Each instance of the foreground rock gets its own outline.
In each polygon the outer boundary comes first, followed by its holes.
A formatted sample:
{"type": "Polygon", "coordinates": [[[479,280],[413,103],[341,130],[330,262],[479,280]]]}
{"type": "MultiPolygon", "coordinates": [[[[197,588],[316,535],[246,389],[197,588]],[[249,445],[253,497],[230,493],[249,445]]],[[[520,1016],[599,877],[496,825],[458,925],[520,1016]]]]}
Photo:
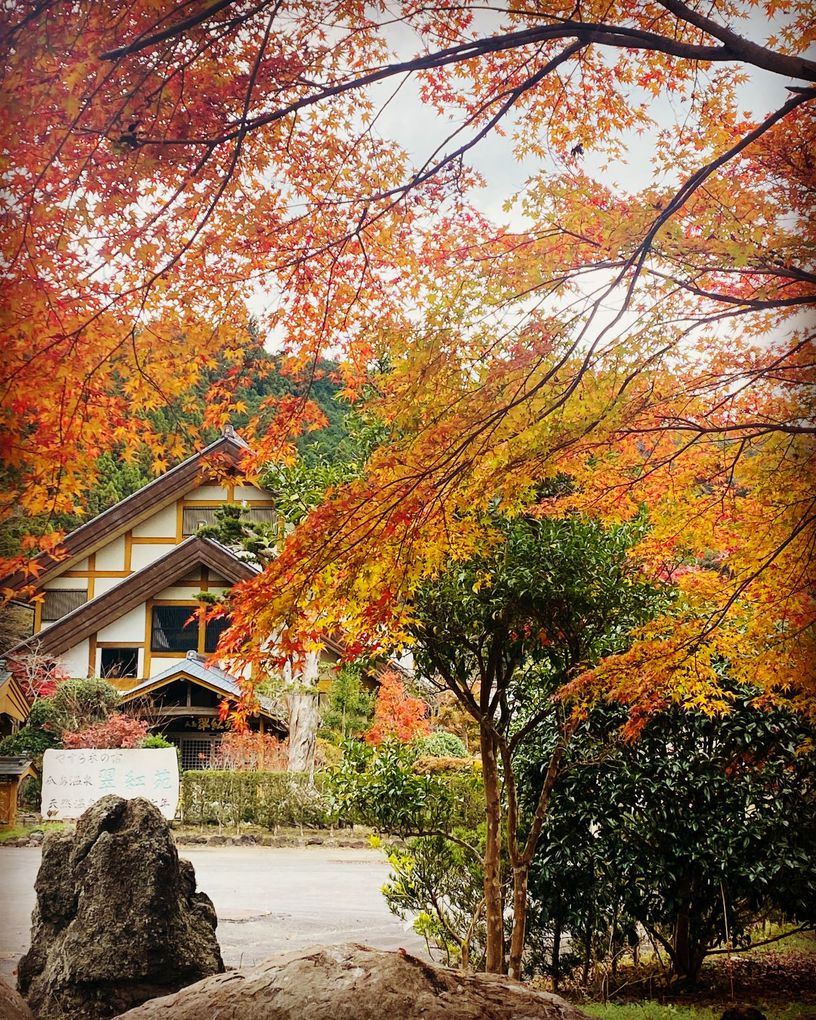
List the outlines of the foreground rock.
{"type": "Polygon", "coordinates": [[[45,841],[41,865],[35,885],[37,904],[33,913],[32,945],[18,966],[18,987],[40,1020],[97,1020],[114,1016],[153,997],[165,995],[224,969],[215,932],[217,918],[208,896],[195,891],[195,876],[191,863],[180,861],[167,823],[155,806],[143,799],[127,800],[109,795],[96,803],[78,819],[75,833],[50,834],[45,841]]]}
{"type": "Polygon", "coordinates": [[[149,1002],[123,1015],[130,1020],[199,1020],[210,1017],[228,1017],[232,1020],[406,1020],[413,1017],[429,1020],[586,1020],[587,1016],[556,995],[535,992],[510,979],[489,975],[468,975],[434,966],[402,952],[379,951],[356,944],[314,948],[276,956],[262,964],[206,979],[175,994],[149,1002]]]}

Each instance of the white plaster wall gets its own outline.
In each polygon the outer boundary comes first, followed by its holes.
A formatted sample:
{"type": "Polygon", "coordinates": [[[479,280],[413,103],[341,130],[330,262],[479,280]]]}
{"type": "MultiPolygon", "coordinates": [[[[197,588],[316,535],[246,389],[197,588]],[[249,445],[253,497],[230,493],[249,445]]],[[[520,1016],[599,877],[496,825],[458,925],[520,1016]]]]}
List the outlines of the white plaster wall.
{"type": "Polygon", "coordinates": [[[94,588],[94,597],[97,597],[110,590],[122,582],[123,578],[111,578],[101,577],[95,579],[94,588]]]}
{"type": "Polygon", "coordinates": [[[60,663],[70,677],[86,677],[88,673],[89,657],[89,641],[86,639],[60,655],[60,663]]]}
{"type": "Polygon", "coordinates": [[[69,577],[56,577],[44,583],[43,590],[82,590],[87,591],[88,583],[87,578],[69,577]]]}
{"type": "Polygon", "coordinates": [[[124,642],[143,642],[145,638],[145,603],[131,610],[123,616],[104,627],[96,634],[97,641],[124,642]]]}
{"type": "Polygon", "coordinates": [[[157,545],[140,545],[132,545],[131,564],[132,570],[135,572],[150,564],[173,549],[173,546],[167,544],[157,545]]]}
{"type": "Polygon", "coordinates": [[[224,486],[210,485],[203,485],[187,493],[184,498],[185,502],[201,500],[226,501],[227,497],[227,491],[224,486]]]}
{"type": "Polygon", "coordinates": [[[154,677],[162,673],[169,668],[183,665],[186,661],[185,658],[156,657],[155,654],[151,657],[151,665],[150,676],[154,677]]]}
{"type": "Polygon", "coordinates": [[[240,486],[235,486],[234,493],[234,498],[236,502],[247,501],[255,501],[259,500],[268,501],[273,498],[271,493],[254,486],[240,486]]]}
{"type": "Polygon", "coordinates": [[[86,558],[73,565],[71,569],[79,571],[83,571],[88,569],[88,562],[87,558],[86,558]]]}
{"type": "Polygon", "coordinates": [[[202,590],[200,582],[198,585],[172,586],[167,588],[157,593],[153,597],[157,599],[191,600],[202,590]]]}
{"type": "Polygon", "coordinates": [[[132,531],[133,537],[145,538],[152,537],[175,538],[177,518],[176,511],[176,504],[173,503],[134,527],[132,531]]]}
{"type": "Polygon", "coordinates": [[[123,535],[116,538],[96,552],[95,565],[97,570],[123,570],[125,557],[125,542],[123,535]]]}

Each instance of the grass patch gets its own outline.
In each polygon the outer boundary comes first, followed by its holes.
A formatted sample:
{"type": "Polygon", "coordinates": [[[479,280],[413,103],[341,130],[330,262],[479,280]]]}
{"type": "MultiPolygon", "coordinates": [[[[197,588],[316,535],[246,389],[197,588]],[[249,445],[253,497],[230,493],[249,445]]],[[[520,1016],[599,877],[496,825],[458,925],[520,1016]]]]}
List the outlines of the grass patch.
{"type": "Polygon", "coordinates": [[[46,833],[54,831],[60,831],[66,827],[66,823],[61,821],[44,821],[44,822],[21,825],[17,825],[11,828],[4,829],[0,830],[0,844],[13,839],[28,838],[33,831],[42,831],[46,833]]]}
{"type": "MultiPolygon", "coordinates": [[[[581,1004],[580,1008],[590,1016],[603,1020],[719,1020],[727,1006],[709,1007],[668,1004],[663,1005],[653,1001],[645,1001],[640,1003],[622,1004],[603,1004],[595,1003],[581,1004]]],[[[779,1003],[770,1007],[758,1002],[757,1006],[769,1020],[800,1020],[804,1015],[816,1017],[816,1007],[808,1007],[814,1010],[813,1014],[802,1012],[807,1008],[795,1003],[779,1003]]]]}
{"type": "Polygon", "coordinates": [[[789,935],[784,934],[791,930],[791,926],[787,926],[771,924],[764,928],[758,927],[751,932],[754,943],[761,943],[768,939],[785,935],[785,937],[764,945],[758,944],[751,948],[733,953],[737,955],[759,954],[768,952],[775,953],[795,952],[808,953],[816,953],[816,933],[812,931],[795,931],[789,935]]]}
{"type": "Polygon", "coordinates": [[[662,1005],[653,1001],[628,1004],[582,1004],[580,1008],[589,1015],[604,1020],[719,1020],[722,1014],[722,1010],[673,1005],[662,1005]]]}

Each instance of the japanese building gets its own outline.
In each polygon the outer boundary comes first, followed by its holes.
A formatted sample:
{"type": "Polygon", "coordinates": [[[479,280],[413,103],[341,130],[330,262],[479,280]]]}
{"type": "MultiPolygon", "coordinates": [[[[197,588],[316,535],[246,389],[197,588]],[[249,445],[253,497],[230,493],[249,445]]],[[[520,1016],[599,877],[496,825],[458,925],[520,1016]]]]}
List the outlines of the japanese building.
{"type": "MultiPolygon", "coordinates": [[[[62,558],[41,555],[35,591],[30,597],[34,607],[33,634],[6,652],[9,658],[33,652],[56,663],[70,676],[107,676],[122,691],[122,702],[142,710],[155,728],[180,746],[183,768],[208,767],[224,726],[217,718],[222,701],[234,701],[239,694],[238,679],[211,661],[227,619],[206,620],[197,614],[199,592],[217,593],[256,574],[258,569],[242,554],[196,532],[200,525],[212,523],[216,509],[226,504],[243,504],[250,520],[274,521],[274,495],[246,481],[239,466],[249,447],[229,426],[218,440],[64,537],[62,558]]],[[[273,702],[261,697],[252,726],[284,735],[285,722],[273,702]]],[[[335,662],[341,650],[330,643],[322,658],[335,662]]],[[[3,583],[22,589],[31,579],[17,577],[3,583]]]]}

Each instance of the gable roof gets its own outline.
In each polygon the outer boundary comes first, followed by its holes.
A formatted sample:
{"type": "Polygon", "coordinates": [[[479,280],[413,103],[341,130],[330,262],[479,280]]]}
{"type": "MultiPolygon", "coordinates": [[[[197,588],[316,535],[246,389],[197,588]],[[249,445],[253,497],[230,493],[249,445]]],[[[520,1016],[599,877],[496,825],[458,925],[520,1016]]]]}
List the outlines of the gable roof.
{"type": "Polygon", "coordinates": [[[201,565],[209,567],[232,582],[249,579],[259,573],[258,568],[240,558],[228,548],[209,538],[192,536],[137,572],[124,579],[112,588],[80,606],[42,630],[9,649],[7,655],[23,651],[35,645],[42,654],[57,656],[120,617],[190,572],[192,568],[201,565]]]}
{"type": "Polygon", "coordinates": [[[222,436],[204,448],[65,536],[59,548],[68,555],[58,558],[44,552],[34,560],[41,570],[35,578],[27,572],[19,571],[0,580],[4,587],[19,588],[34,584],[39,585],[88,555],[193,489],[206,477],[207,460],[216,457],[225,457],[237,466],[242,456],[252,448],[228,425],[222,436]]]}
{"type": "MultiPolygon", "coordinates": [[[[216,665],[208,664],[206,659],[195,652],[188,652],[183,663],[175,663],[158,674],[144,680],[121,694],[121,702],[127,702],[165,686],[178,679],[186,679],[210,688],[226,697],[238,700],[241,694],[241,690],[236,678],[216,665]]],[[[256,695],[261,713],[278,723],[281,723],[279,711],[272,700],[262,695],[256,695]]]]}
{"type": "Polygon", "coordinates": [[[28,715],[31,707],[29,700],[26,696],[21,685],[15,676],[0,666],[0,714],[6,714],[18,722],[24,722],[28,715]]]}

